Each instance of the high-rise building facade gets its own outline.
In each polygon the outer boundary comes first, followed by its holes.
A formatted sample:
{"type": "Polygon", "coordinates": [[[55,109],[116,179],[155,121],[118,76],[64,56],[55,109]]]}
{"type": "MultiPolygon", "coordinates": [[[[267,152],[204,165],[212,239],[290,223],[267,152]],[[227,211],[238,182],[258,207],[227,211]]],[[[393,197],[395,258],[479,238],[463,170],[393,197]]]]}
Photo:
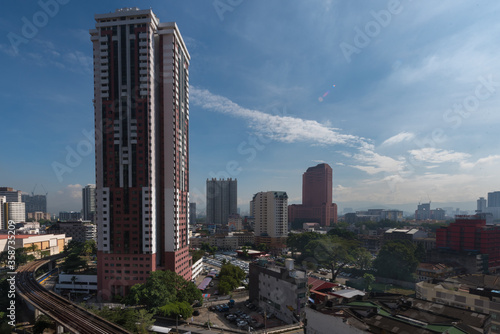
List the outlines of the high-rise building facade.
{"type": "Polygon", "coordinates": [[[9,202],[22,202],[22,196],[21,191],[17,190],[12,189],[14,188],[6,187],[0,187],[0,196],[2,196],[6,197],[6,201],[9,202]]]}
{"type": "Polygon", "coordinates": [[[484,211],[487,207],[487,201],[484,197],[480,197],[477,201],[477,208],[476,212],[478,212],[479,213],[484,211]]]}
{"type": "Polygon", "coordinates": [[[227,225],[229,216],[233,214],[237,214],[237,179],[218,179],[220,180],[214,179],[207,179],[206,184],[206,223],[210,225],[214,224],[221,225],[227,225]]]}
{"type": "Polygon", "coordinates": [[[11,220],[17,223],[26,221],[25,204],[24,202],[7,202],[4,206],[5,214],[4,212],[5,222],[7,222],[11,220]]]}
{"type": "Polygon", "coordinates": [[[22,202],[25,202],[26,212],[26,214],[32,213],[39,212],[47,213],[47,196],[45,195],[34,195],[22,194],[22,202]]]}
{"type": "Polygon", "coordinates": [[[152,270],[172,270],[187,279],[191,279],[191,259],[188,248],[189,190],[188,132],[189,118],[189,55],[176,23],[161,23],[152,10],[140,10],[136,8],[124,8],[112,13],[95,16],[96,26],[91,32],[94,56],[94,94],[96,145],[96,219],[98,227],[98,288],[103,299],[108,299],[114,295],[126,295],[131,285],[144,282],[152,270]]]}
{"type": "Polygon", "coordinates": [[[82,217],[84,221],[94,221],[95,219],[96,204],[95,197],[95,192],[96,186],[92,184],[88,184],[85,188],[82,189],[82,217]]]}
{"type": "Polygon", "coordinates": [[[193,203],[189,203],[189,224],[193,225],[196,224],[197,215],[196,212],[196,203],[192,202],[193,203]]]}
{"type": "Polygon", "coordinates": [[[286,192],[280,191],[270,191],[266,192],[260,192],[254,195],[252,200],[254,209],[255,225],[254,224],[255,243],[259,244],[263,243],[268,245],[272,249],[284,248],[285,241],[288,234],[288,196],[286,192]]]}
{"type": "Polygon", "coordinates": [[[329,226],[337,223],[337,205],[332,203],[333,197],[332,191],[333,187],[333,170],[328,164],[323,163],[313,167],[309,167],[303,175],[302,190],[302,205],[293,204],[289,206],[289,217],[291,222],[299,221],[306,222],[318,222],[322,226],[329,226]]]}
{"type": "Polygon", "coordinates": [[[494,191],[496,192],[492,192],[488,193],[488,199],[487,203],[488,207],[500,207],[500,191],[494,191]]]}

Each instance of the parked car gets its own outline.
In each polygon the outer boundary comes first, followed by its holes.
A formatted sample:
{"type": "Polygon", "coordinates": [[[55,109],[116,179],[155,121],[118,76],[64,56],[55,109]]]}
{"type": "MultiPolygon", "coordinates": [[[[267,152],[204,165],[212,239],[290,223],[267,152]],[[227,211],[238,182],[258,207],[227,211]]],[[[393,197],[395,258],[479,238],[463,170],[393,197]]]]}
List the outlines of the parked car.
{"type": "Polygon", "coordinates": [[[249,324],[245,321],[242,320],[238,322],[237,325],[239,327],[243,327],[249,324]]]}

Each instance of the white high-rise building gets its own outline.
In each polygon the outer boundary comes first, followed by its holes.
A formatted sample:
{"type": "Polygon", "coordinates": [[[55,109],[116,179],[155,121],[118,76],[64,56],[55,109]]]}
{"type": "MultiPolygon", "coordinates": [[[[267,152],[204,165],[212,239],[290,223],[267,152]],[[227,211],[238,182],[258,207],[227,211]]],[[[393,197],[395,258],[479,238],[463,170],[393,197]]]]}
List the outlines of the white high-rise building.
{"type": "Polygon", "coordinates": [[[480,197],[477,201],[477,208],[476,212],[479,213],[484,212],[484,211],[487,207],[487,201],[484,197],[480,197]]]}
{"type": "Polygon", "coordinates": [[[278,191],[269,191],[267,192],[260,192],[254,195],[252,202],[254,212],[255,224],[255,237],[264,237],[279,238],[286,237],[288,233],[288,197],[286,192],[278,191]]]}
{"type": "Polygon", "coordinates": [[[191,258],[188,245],[189,189],[188,129],[189,125],[189,65],[190,57],[177,25],[173,22],[161,23],[151,9],[123,8],[111,13],[95,15],[96,27],[90,31],[94,58],[94,95],[96,146],[96,220],[98,228],[98,289],[102,298],[107,299],[114,295],[126,295],[132,285],[145,282],[150,272],[158,270],[172,270],[186,279],[191,280],[191,258]],[[137,267],[141,269],[123,273],[116,271],[117,267],[137,267]]]}
{"type": "Polygon", "coordinates": [[[5,206],[7,209],[4,215],[6,216],[5,223],[7,223],[7,221],[11,220],[17,223],[26,221],[25,216],[26,216],[25,211],[25,203],[23,202],[7,202],[5,206]]]}

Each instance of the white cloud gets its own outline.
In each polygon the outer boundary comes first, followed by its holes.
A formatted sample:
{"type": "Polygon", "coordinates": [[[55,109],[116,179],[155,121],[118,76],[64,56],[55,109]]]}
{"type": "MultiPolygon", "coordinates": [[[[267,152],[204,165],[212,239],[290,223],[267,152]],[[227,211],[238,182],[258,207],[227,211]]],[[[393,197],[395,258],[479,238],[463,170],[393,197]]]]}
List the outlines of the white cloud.
{"type": "Polygon", "coordinates": [[[404,160],[396,160],[388,156],[381,155],[375,152],[373,145],[369,144],[364,144],[360,149],[360,153],[354,155],[353,158],[360,162],[364,163],[364,165],[356,165],[350,166],[363,171],[371,175],[376,174],[382,172],[391,173],[395,173],[403,169],[405,163],[404,160]]]}
{"type": "Polygon", "coordinates": [[[436,164],[436,163],[455,162],[464,163],[471,155],[467,153],[458,152],[454,152],[454,151],[435,148],[421,148],[423,149],[411,150],[408,152],[417,160],[431,163],[436,164]]]}
{"type": "Polygon", "coordinates": [[[461,162],[460,167],[463,169],[472,169],[477,167],[481,168],[484,166],[490,166],[496,163],[500,162],[500,155],[490,155],[486,157],[478,159],[476,162],[461,162]]]}
{"type": "Polygon", "coordinates": [[[256,132],[274,140],[287,143],[304,142],[310,142],[314,144],[327,145],[341,145],[356,146],[364,143],[364,138],[352,135],[340,133],[339,129],[331,127],[313,120],[309,120],[288,116],[272,115],[259,111],[244,108],[224,97],[212,94],[207,90],[190,87],[190,96],[193,104],[202,108],[247,119],[250,123],[249,126],[256,132]]]}
{"type": "Polygon", "coordinates": [[[407,132],[401,132],[396,135],[389,138],[382,143],[382,146],[392,145],[400,143],[405,141],[409,141],[415,138],[415,136],[413,133],[407,132]]]}

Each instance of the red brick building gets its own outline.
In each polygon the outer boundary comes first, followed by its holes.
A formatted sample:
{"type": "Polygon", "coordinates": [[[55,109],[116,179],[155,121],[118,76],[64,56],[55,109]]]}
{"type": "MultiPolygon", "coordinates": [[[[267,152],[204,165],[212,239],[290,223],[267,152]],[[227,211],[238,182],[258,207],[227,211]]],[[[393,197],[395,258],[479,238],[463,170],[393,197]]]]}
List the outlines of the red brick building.
{"type": "Polygon", "coordinates": [[[436,232],[436,247],[439,249],[445,249],[458,252],[487,254],[490,274],[500,270],[500,226],[494,225],[486,225],[486,218],[479,214],[472,216],[465,216],[467,215],[456,216],[455,222],[446,227],[439,228],[436,232]]]}

